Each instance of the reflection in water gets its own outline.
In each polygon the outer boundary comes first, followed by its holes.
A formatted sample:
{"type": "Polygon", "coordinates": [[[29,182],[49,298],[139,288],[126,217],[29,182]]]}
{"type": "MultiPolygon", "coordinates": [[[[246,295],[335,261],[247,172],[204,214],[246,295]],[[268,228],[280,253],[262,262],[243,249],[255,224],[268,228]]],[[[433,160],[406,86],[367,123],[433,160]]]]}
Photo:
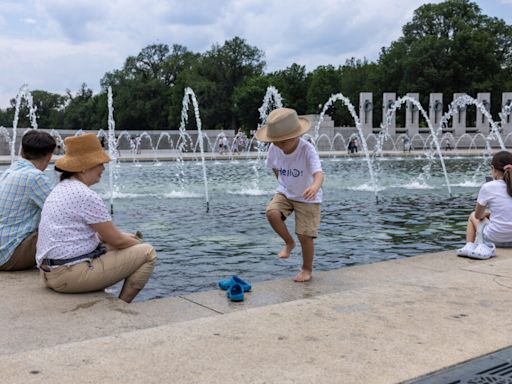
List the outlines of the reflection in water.
{"type": "MultiPolygon", "coordinates": [[[[282,244],[268,224],[264,212],[276,186],[275,178],[269,170],[260,171],[258,183],[254,183],[253,161],[208,161],[210,197],[210,212],[205,214],[202,170],[200,162],[187,162],[184,167],[185,184],[182,190],[177,175],[175,162],[164,163],[160,166],[145,164],[137,166],[122,164],[117,179],[114,222],[125,231],[142,230],[145,239],[156,247],[159,259],[153,276],[138,300],[215,289],[217,280],[236,274],[252,282],[294,276],[301,263],[300,246],[288,260],[277,259],[276,255],[282,244]],[[251,190],[251,185],[258,185],[258,194],[251,190]]],[[[482,158],[447,159],[446,164],[450,179],[453,197],[447,198],[445,181],[441,167],[434,163],[428,174],[424,174],[425,159],[382,159],[378,167],[377,182],[379,189],[380,202],[376,205],[372,188],[364,189],[368,182],[368,168],[362,160],[344,159],[322,159],[326,175],[320,232],[316,244],[315,270],[326,270],[456,248],[463,244],[467,217],[474,206],[478,190],[489,169],[482,158]]],[[[109,195],[108,178],[104,178],[100,184],[93,186],[107,201],[109,195]]],[[[293,229],[293,217],[288,225],[293,229]]]]}

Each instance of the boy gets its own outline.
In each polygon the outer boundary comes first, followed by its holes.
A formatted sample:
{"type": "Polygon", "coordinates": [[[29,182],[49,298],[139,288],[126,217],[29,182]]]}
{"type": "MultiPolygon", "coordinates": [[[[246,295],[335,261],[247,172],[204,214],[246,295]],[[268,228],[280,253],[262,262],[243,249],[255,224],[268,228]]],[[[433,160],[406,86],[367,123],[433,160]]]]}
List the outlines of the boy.
{"type": "Polygon", "coordinates": [[[0,271],[13,271],[33,268],[36,264],[35,260],[38,225],[43,204],[51,190],[51,185],[49,179],[43,172],[47,167],[56,147],[56,141],[50,134],[37,130],[30,130],[22,137],[22,145],[21,158],[0,176],[0,271]]]}
{"type": "Polygon", "coordinates": [[[285,244],[278,256],[282,258],[289,257],[295,245],[295,241],[290,234],[284,221],[295,210],[295,231],[301,244],[303,261],[301,271],[295,276],[294,281],[299,282],[309,281],[312,277],[312,273],[314,253],[314,238],[316,238],[320,221],[320,204],[322,200],[322,193],[321,188],[324,178],[319,156],[313,145],[300,137],[310,129],[310,122],[304,118],[299,118],[295,110],[286,108],[278,108],[269,114],[266,125],[262,126],[255,134],[257,140],[272,143],[269,148],[266,164],[268,168],[272,168],[278,180],[279,185],[273,198],[266,210],[268,221],[276,233],[284,240],[285,244]]]}

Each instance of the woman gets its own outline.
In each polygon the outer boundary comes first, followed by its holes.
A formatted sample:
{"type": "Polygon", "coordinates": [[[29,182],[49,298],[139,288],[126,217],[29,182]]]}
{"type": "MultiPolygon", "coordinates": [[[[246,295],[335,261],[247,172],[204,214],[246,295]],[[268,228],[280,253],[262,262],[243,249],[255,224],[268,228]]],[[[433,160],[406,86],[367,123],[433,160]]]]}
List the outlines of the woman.
{"type": "Polygon", "coordinates": [[[156,260],[156,253],[151,245],[141,243],[137,236],[120,232],[114,224],[105,204],[99,195],[89,188],[100,181],[104,169],[104,164],[111,160],[102,148],[99,139],[93,134],[65,138],[65,155],[56,161],[55,169],[61,173],[60,181],[45,201],[41,215],[36,260],[46,286],[60,293],[75,293],[101,290],[125,279],[119,298],[127,303],[131,302],[144,286],[152,273],[156,260]]]}

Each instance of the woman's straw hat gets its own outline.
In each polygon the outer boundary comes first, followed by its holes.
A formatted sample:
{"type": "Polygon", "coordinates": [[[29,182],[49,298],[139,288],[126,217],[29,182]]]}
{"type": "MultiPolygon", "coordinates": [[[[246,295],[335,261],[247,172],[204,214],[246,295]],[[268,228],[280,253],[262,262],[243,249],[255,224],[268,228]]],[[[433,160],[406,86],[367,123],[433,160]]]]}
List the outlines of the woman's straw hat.
{"type": "Polygon", "coordinates": [[[281,141],[301,136],[310,129],[310,123],[308,119],[301,117],[299,117],[294,109],[284,108],[279,108],[272,111],[269,115],[267,120],[267,124],[258,129],[255,134],[257,140],[265,142],[274,142],[281,141]]]}
{"type": "Polygon", "coordinates": [[[111,162],[111,158],[104,151],[99,140],[96,135],[91,133],[78,136],[73,136],[65,138],[65,155],[56,161],[55,164],[56,169],[69,172],[80,172],[94,167],[100,164],[111,162]]]}

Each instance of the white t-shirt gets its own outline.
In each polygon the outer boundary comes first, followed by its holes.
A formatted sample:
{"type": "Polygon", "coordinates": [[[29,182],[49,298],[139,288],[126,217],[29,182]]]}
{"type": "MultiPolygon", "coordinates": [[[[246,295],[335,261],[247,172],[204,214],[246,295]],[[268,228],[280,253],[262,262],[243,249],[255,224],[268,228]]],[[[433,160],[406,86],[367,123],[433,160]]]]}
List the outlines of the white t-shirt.
{"type": "Polygon", "coordinates": [[[309,187],[313,182],[313,177],[314,173],[322,171],[320,159],[315,147],[304,139],[300,138],[299,143],[294,152],[290,154],[286,154],[278,147],[271,143],[269,148],[266,163],[267,167],[278,171],[278,187],[276,191],[285,195],[288,199],[301,202],[312,203],[322,203],[322,189],[319,190],[315,199],[309,200],[304,199],[302,195],[305,189],[309,187]]]}
{"type": "Polygon", "coordinates": [[[81,182],[75,179],[67,179],[58,183],[46,200],[42,210],[37,245],[36,259],[38,267],[44,258],[55,259],[66,259],[86,254],[94,250],[101,243],[96,232],[89,226],[92,224],[113,221],[104,202],[98,194],[81,182]]]}
{"type": "Polygon", "coordinates": [[[484,227],[484,234],[489,240],[500,243],[512,242],[512,197],[507,193],[506,184],[503,180],[494,180],[483,184],[479,192],[477,200],[478,204],[486,207],[490,212],[489,224],[484,227]]]}

